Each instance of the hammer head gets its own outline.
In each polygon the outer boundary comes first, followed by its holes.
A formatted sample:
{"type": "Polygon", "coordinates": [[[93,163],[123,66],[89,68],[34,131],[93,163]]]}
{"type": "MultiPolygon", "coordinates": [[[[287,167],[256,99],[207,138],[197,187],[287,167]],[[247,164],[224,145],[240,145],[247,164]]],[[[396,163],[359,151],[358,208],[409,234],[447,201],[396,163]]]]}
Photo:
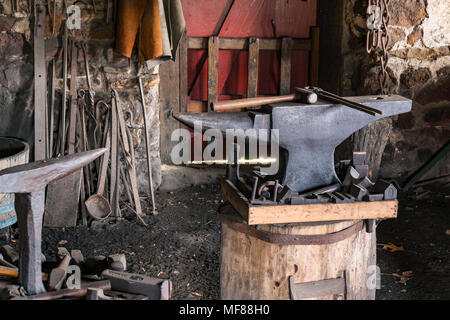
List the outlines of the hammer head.
{"type": "Polygon", "coordinates": [[[80,153],[74,154],[57,158],[53,158],[49,160],[44,160],[8,168],[4,170],[0,171],[0,192],[5,193],[32,193],[42,190],[50,183],[66,176],[85,166],[103,154],[108,149],[102,148],[80,153]]]}

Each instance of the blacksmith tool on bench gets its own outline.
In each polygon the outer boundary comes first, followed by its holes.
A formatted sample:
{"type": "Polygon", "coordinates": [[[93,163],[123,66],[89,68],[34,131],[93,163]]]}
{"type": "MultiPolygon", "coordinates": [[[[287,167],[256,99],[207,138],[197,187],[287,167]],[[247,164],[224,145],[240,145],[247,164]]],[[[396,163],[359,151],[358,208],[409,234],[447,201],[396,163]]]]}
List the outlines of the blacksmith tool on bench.
{"type": "MultiPolygon", "coordinates": [[[[287,185],[295,192],[302,192],[334,184],[340,182],[335,170],[334,161],[334,149],[354,132],[381,118],[409,112],[413,101],[397,95],[389,96],[369,96],[349,97],[345,99],[383,112],[374,116],[348,107],[341,103],[336,104],[320,101],[315,104],[307,104],[295,102],[285,102],[267,105],[256,111],[216,113],[218,112],[210,112],[191,114],[173,114],[174,118],[191,128],[194,128],[194,122],[201,122],[203,131],[209,129],[219,129],[225,138],[227,129],[257,129],[278,130],[280,151],[278,174],[265,177],[273,181],[278,180],[281,185],[287,185]]],[[[258,138],[263,142],[270,142],[270,134],[258,138]]],[[[236,132],[235,137],[244,133],[236,132]]]]}
{"type": "Polygon", "coordinates": [[[103,154],[107,149],[98,149],[90,151],[48,160],[39,161],[23,165],[16,166],[0,171],[0,192],[5,193],[15,193],[15,207],[17,215],[19,228],[19,282],[25,289],[29,296],[46,292],[42,283],[41,262],[41,241],[42,221],[44,212],[45,200],[45,187],[50,183],[69,175],[85,166],[103,154]]]}
{"type": "Polygon", "coordinates": [[[212,109],[215,111],[237,111],[237,110],[251,107],[255,107],[267,104],[281,102],[289,102],[293,101],[308,104],[313,104],[317,102],[318,98],[322,100],[349,107],[359,111],[361,111],[374,116],[377,114],[383,114],[382,111],[360,103],[356,101],[350,100],[328,92],[316,87],[308,87],[304,88],[296,88],[294,93],[289,95],[268,97],[260,97],[234,100],[218,101],[212,103],[212,109]]]}

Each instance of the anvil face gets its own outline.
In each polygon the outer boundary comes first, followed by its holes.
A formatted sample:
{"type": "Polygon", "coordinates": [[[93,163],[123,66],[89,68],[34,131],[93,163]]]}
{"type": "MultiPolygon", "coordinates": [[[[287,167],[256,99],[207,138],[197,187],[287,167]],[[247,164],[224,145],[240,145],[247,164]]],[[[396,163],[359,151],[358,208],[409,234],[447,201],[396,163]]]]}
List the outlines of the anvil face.
{"type": "MultiPolygon", "coordinates": [[[[345,98],[382,111],[382,115],[373,116],[340,104],[334,104],[319,100],[316,104],[305,104],[292,102],[269,105],[263,108],[262,117],[266,113],[271,117],[271,121],[261,122],[270,124],[270,129],[279,129],[279,145],[286,152],[280,152],[281,157],[280,162],[284,164],[277,175],[281,184],[290,186],[293,191],[300,192],[340,182],[335,172],[334,165],[334,149],[354,132],[377,120],[386,117],[411,111],[412,101],[397,95],[390,96],[371,96],[347,97],[345,98]]],[[[202,121],[203,129],[218,129],[224,132],[228,129],[235,129],[262,128],[261,123],[256,121],[255,112],[222,113],[204,113],[176,115],[175,118],[192,128],[194,127],[194,121],[202,121]]]]}

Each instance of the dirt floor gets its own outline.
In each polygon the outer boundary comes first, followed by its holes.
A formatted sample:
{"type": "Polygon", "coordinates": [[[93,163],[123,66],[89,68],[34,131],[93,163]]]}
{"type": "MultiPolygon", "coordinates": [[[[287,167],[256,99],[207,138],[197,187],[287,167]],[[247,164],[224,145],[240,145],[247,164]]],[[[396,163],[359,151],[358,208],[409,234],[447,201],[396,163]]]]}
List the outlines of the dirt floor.
{"type": "MultiPolygon", "coordinates": [[[[85,256],[126,253],[129,271],[164,278],[170,278],[174,283],[173,299],[219,299],[219,273],[220,227],[215,218],[218,207],[224,201],[218,185],[201,186],[172,192],[157,193],[157,198],[159,215],[145,217],[145,221],[149,224],[147,228],[139,224],[132,214],[124,212],[126,218],[119,222],[95,223],[89,228],[79,227],[62,230],[43,229],[43,251],[49,260],[53,260],[56,247],[63,246],[69,249],[81,249],[85,256]]],[[[381,289],[377,291],[377,299],[450,299],[450,279],[449,273],[450,241],[450,187],[445,190],[441,188],[439,193],[426,193],[426,189],[400,196],[400,206],[398,219],[382,221],[378,227],[378,265],[381,270],[381,289]]]]}

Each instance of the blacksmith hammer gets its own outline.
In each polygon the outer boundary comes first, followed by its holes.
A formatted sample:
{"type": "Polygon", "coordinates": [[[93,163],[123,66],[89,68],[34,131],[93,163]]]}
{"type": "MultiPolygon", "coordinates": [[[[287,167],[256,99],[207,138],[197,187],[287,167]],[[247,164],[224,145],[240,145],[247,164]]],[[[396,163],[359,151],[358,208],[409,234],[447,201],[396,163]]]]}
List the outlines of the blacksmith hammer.
{"type": "Polygon", "coordinates": [[[5,193],[15,193],[15,206],[20,234],[19,235],[19,282],[25,289],[29,295],[44,293],[45,289],[42,282],[41,265],[41,242],[42,222],[45,204],[45,188],[49,183],[62,178],[82,168],[103,154],[107,150],[103,148],[53,159],[39,161],[13,167],[0,171],[0,192],[5,193]]]}

